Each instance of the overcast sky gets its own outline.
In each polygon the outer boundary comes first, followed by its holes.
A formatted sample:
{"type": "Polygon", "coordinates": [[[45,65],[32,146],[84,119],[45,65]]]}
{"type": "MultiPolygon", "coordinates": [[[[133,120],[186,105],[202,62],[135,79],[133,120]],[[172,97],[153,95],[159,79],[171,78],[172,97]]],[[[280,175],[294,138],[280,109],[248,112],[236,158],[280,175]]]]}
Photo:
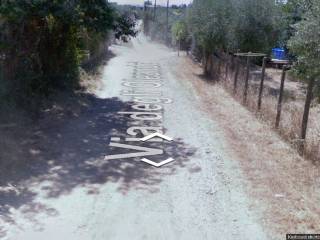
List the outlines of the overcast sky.
{"type": "MultiPolygon", "coordinates": [[[[145,0],[109,0],[109,2],[117,2],[119,4],[140,4],[142,5],[144,1],[145,0]]],[[[176,4],[189,3],[193,1],[191,0],[170,0],[170,4],[176,4]]],[[[157,0],[157,4],[165,5],[167,1],[165,0],[157,0]]],[[[154,0],[152,0],[153,3],[154,0]]]]}

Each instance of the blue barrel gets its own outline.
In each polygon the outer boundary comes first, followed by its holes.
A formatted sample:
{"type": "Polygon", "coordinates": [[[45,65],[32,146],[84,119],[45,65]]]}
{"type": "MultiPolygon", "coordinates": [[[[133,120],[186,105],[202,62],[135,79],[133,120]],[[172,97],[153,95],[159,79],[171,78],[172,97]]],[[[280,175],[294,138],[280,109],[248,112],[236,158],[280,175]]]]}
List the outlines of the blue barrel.
{"type": "Polygon", "coordinates": [[[272,50],[272,54],[274,59],[283,60],[287,59],[286,58],[285,50],[282,48],[273,48],[272,50]]]}

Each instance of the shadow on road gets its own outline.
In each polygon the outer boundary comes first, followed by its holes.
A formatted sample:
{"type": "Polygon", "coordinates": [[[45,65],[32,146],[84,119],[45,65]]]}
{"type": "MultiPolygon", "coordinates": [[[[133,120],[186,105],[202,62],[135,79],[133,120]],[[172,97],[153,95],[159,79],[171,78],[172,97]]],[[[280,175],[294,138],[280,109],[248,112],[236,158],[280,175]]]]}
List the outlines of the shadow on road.
{"type": "MultiPolygon", "coordinates": [[[[97,186],[112,182],[117,183],[120,192],[124,194],[131,190],[142,189],[153,192],[159,191],[156,186],[168,175],[172,175],[180,168],[185,167],[188,160],[195,153],[195,149],[185,144],[180,138],[172,144],[163,146],[167,156],[175,157],[176,161],[168,166],[158,169],[141,162],[137,159],[117,160],[104,161],[103,165],[97,166],[91,163],[98,159],[102,160],[109,150],[108,144],[111,136],[124,136],[131,121],[127,117],[116,113],[120,111],[126,111],[130,109],[130,103],[124,102],[117,98],[105,99],[99,99],[92,95],[86,94],[77,97],[74,101],[77,106],[61,107],[56,107],[44,113],[41,120],[36,124],[31,124],[27,126],[17,126],[0,129],[3,138],[0,142],[0,167],[2,171],[0,177],[0,219],[15,225],[15,220],[12,216],[11,209],[17,209],[27,216],[45,213],[51,217],[59,214],[56,210],[43,205],[36,199],[40,194],[46,198],[57,198],[65,194],[69,194],[77,187],[85,188],[88,194],[100,194],[97,186]]],[[[156,146],[154,142],[146,147],[156,146]]],[[[3,229],[2,235],[6,235],[3,229]]]]}

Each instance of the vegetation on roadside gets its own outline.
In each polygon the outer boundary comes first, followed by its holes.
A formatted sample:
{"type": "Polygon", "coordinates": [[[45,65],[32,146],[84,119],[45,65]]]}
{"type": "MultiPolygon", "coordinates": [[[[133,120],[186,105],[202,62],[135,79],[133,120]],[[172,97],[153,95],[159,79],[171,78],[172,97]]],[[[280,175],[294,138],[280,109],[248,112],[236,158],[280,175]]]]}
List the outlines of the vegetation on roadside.
{"type": "Polygon", "coordinates": [[[69,1],[34,0],[30,1],[18,0],[20,1],[1,0],[0,6],[0,103],[9,102],[33,110],[39,109],[42,100],[57,90],[73,90],[79,88],[79,66],[84,59],[103,54],[107,40],[111,39],[115,31],[115,37],[119,38],[124,35],[134,35],[134,23],[130,16],[121,14],[105,0],[95,0],[87,1],[81,0],[69,1]]]}
{"type": "Polygon", "coordinates": [[[309,1],[305,0],[300,0],[299,6],[303,11],[302,17],[300,21],[293,25],[295,31],[293,35],[290,39],[288,44],[291,51],[296,57],[295,66],[294,70],[296,74],[302,79],[308,81],[312,89],[317,90],[319,99],[320,97],[319,84],[316,84],[316,81],[320,79],[320,34],[319,36],[320,28],[320,2],[316,0],[309,1]],[[315,84],[318,88],[313,88],[315,84]]]}
{"type": "MultiPolygon", "coordinates": [[[[264,0],[195,0],[189,5],[170,5],[170,7],[154,5],[152,1],[146,1],[143,16],[147,27],[146,32],[151,38],[165,42],[168,30],[169,39],[168,43],[179,44],[179,38],[184,40],[190,38],[194,40],[188,44],[204,58],[209,54],[220,51],[227,52],[260,52],[269,54],[272,47],[280,47],[289,48],[291,55],[298,57],[304,55],[298,51],[294,44],[297,40],[297,36],[301,36],[301,42],[309,40],[309,36],[300,34],[304,29],[308,29],[309,33],[313,33],[313,37],[320,41],[317,35],[319,31],[315,28],[320,17],[319,10],[319,1],[313,0],[290,0],[286,1],[264,0]]],[[[314,49],[320,45],[315,43],[311,52],[316,52],[314,49]]],[[[316,65],[312,69],[319,69],[316,65]]]]}
{"type": "Polygon", "coordinates": [[[163,5],[156,5],[156,8],[150,1],[146,1],[145,4],[144,9],[141,13],[140,11],[141,17],[144,21],[144,33],[149,36],[154,40],[171,45],[172,44],[179,44],[174,37],[174,26],[178,23],[183,23],[181,22],[188,23],[186,22],[188,7],[184,4],[179,6],[175,5],[170,5],[169,9],[163,5]]]}
{"type": "MultiPolygon", "coordinates": [[[[152,20],[147,23],[154,28],[167,24],[167,28],[163,27],[162,35],[167,32],[173,38],[170,42],[179,49],[181,41],[188,43],[183,49],[191,49],[194,57],[203,63],[204,74],[209,75],[216,70],[215,75],[221,75],[221,67],[226,79],[228,74],[229,63],[232,62],[232,71],[235,64],[229,55],[239,52],[259,52],[271,56],[271,48],[280,47],[285,49],[290,60],[293,64],[290,74],[301,80],[306,97],[304,103],[294,103],[300,107],[292,116],[294,124],[288,124],[287,129],[292,129],[288,135],[291,142],[299,142],[299,150],[303,153],[307,132],[309,136],[308,153],[313,159],[318,159],[319,149],[319,138],[315,136],[318,129],[314,128],[315,110],[317,105],[316,96],[320,102],[320,24],[320,2],[316,0],[195,0],[189,5],[176,6],[168,8],[160,7],[161,11],[156,11],[152,20]],[[173,14],[176,9],[183,13],[178,18],[173,14]],[[227,64],[220,59],[229,59],[227,64]],[[307,131],[308,122],[311,128],[307,131]],[[168,15],[163,14],[167,11],[168,15]],[[309,140],[313,138],[318,140],[309,140]],[[192,41],[184,41],[187,39],[192,41]]],[[[152,3],[149,3],[149,7],[145,14],[152,13],[152,3]]],[[[244,70],[242,66],[242,70],[234,75],[243,75],[244,70]]],[[[275,105],[270,106],[270,111],[275,105]]],[[[256,59],[258,63],[260,59],[256,59]]]]}
{"type": "Polygon", "coordinates": [[[172,34],[172,44],[178,46],[178,51],[182,48],[188,51],[188,45],[190,41],[189,32],[188,34],[188,29],[186,21],[176,21],[178,22],[174,23],[171,30],[172,34]]]}

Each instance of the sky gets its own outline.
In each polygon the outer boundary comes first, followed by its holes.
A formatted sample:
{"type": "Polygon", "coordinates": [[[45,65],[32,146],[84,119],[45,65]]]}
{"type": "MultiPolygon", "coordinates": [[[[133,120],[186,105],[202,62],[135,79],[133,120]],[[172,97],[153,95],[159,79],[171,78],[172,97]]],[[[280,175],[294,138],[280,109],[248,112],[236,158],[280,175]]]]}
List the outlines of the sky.
{"type": "MultiPolygon", "coordinates": [[[[145,0],[109,0],[109,2],[117,2],[119,4],[140,4],[142,5],[144,1],[145,0]]],[[[185,3],[187,4],[193,1],[191,0],[170,0],[170,4],[181,4],[185,3]]],[[[165,0],[157,0],[157,4],[164,5],[165,5],[167,1],[165,0]]]]}

